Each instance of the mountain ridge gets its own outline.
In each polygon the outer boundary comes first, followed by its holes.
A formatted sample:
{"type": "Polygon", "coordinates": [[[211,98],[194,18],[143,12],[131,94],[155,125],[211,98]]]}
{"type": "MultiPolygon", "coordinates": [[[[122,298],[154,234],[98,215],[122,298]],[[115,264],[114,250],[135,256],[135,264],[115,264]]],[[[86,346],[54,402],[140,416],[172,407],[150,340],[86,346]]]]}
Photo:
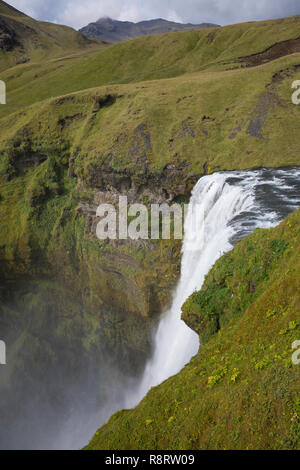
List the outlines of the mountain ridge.
{"type": "Polygon", "coordinates": [[[0,14],[3,15],[11,15],[15,16],[28,17],[25,13],[22,12],[10,5],[3,1],[1,1],[0,4],[0,14]]]}
{"type": "Polygon", "coordinates": [[[140,22],[121,21],[115,20],[109,17],[101,17],[96,22],[92,22],[78,31],[88,38],[99,39],[111,42],[119,42],[133,39],[150,34],[160,34],[169,32],[173,32],[220,27],[220,25],[209,23],[193,24],[189,23],[185,24],[171,21],[161,18],[140,21],[140,22]]]}

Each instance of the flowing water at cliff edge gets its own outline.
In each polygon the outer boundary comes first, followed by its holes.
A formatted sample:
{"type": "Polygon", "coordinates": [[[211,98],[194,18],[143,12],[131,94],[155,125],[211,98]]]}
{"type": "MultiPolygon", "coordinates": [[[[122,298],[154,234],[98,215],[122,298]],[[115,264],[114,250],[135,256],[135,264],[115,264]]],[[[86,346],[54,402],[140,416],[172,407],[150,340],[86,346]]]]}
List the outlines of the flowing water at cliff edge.
{"type": "Polygon", "coordinates": [[[185,235],[183,243],[182,254],[181,276],[177,287],[175,291],[171,308],[162,318],[155,336],[154,354],[147,365],[141,382],[136,392],[126,400],[126,404],[131,407],[136,405],[152,386],[157,385],[169,377],[179,372],[197,352],[199,345],[198,336],[181,321],[181,307],[185,301],[195,290],[199,290],[203,283],[205,276],[219,257],[232,248],[236,240],[246,236],[257,228],[267,228],[277,225],[291,212],[300,206],[300,168],[289,168],[287,169],[264,169],[252,171],[240,171],[216,173],[200,179],[193,190],[185,224],[185,235]],[[202,231],[201,244],[199,248],[190,243],[190,232],[194,231],[198,223],[197,230],[202,231]],[[199,221],[195,222],[197,210],[203,214],[199,221]]]}

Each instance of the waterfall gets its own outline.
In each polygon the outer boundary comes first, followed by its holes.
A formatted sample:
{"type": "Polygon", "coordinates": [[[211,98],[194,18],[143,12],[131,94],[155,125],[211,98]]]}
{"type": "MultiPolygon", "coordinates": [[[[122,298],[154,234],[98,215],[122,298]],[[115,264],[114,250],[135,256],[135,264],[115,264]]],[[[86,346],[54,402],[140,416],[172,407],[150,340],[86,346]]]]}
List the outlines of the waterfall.
{"type": "MultiPolygon", "coordinates": [[[[107,400],[96,407],[90,416],[78,416],[74,411],[58,437],[59,448],[79,448],[86,444],[98,427],[105,423],[113,413],[121,409],[135,407],[146,394],[151,387],[157,385],[181,370],[197,352],[199,347],[199,337],[181,321],[181,306],[193,291],[201,289],[205,276],[218,258],[233,247],[236,241],[251,233],[257,228],[265,228],[275,226],[291,212],[300,206],[300,168],[276,169],[264,169],[253,171],[243,171],[221,172],[201,178],[193,189],[185,222],[185,234],[182,247],[181,275],[177,287],[174,292],[171,308],[163,313],[154,336],[154,347],[153,354],[145,368],[143,376],[140,380],[122,378],[109,388],[107,400]],[[196,229],[201,236],[197,237],[190,236],[196,229]],[[71,442],[65,442],[65,435],[74,438],[71,442]],[[73,431],[78,428],[78,435],[73,431]],[[87,426],[82,426],[83,421],[87,426]]],[[[55,442],[52,447],[58,447],[55,442]]]]}
{"type": "Polygon", "coordinates": [[[185,224],[185,234],[182,250],[181,276],[174,294],[171,308],[161,318],[154,340],[154,353],[147,365],[142,379],[135,393],[125,402],[128,407],[135,406],[151,387],[159,384],[169,377],[179,372],[197,352],[199,347],[199,337],[181,321],[181,308],[186,299],[196,290],[200,289],[206,275],[219,257],[233,247],[236,240],[246,236],[257,228],[266,228],[275,226],[291,212],[300,206],[300,168],[289,168],[276,170],[272,169],[264,169],[253,171],[243,171],[223,172],[203,177],[198,182],[192,192],[185,224]],[[195,227],[202,233],[198,247],[193,246],[190,242],[190,236],[195,227]],[[200,222],[195,222],[195,218],[200,211],[202,215],[200,222]]]}

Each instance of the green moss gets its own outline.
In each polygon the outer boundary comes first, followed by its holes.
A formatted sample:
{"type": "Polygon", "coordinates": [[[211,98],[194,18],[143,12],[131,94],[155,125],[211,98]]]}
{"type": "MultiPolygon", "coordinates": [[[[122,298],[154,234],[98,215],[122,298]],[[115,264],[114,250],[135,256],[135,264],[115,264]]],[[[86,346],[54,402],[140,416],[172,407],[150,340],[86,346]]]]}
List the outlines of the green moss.
{"type": "Polygon", "coordinates": [[[11,179],[16,173],[15,169],[11,161],[9,154],[5,152],[0,155],[0,176],[2,176],[7,180],[11,179]]]}
{"type": "Polygon", "coordinates": [[[185,176],[202,174],[204,165],[209,173],[213,171],[299,164],[297,137],[299,133],[299,108],[291,103],[291,82],[296,79],[299,65],[298,53],[280,57],[256,67],[241,67],[241,57],[260,52],[278,42],[298,37],[299,16],[286,19],[229,26],[224,28],[155,35],[94,50],[87,45],[75,55],[48,60],[41,56],[38,60],[7,69],[0,77],[8,83],[8,105],[0,107],[1,125],[0,149],[8,151],[12,143],[26,132],[35,147],[42,139],[44,146],[59,146],[62,141],[70,143],[74,169],[91,185],[93,173],[108,170],[120,174],[132,174],[136,177],[160,173],[167,164],[187,163],[185,176]]]}
{"type": "Polygon", "coordinates": [[[266,239],[264,230],[257,230],[254,234],[238,245],[235,250],[225,255],[222,259],[217,261],[214,268],[207,277],[200,292],[193,293],[183,306],[183,320],[200,335],[201,342],[204,343],[221,328],[233,319],[237,318],[244,313],[248,306],[261,295],[270,277],[274,272],[274,268],[289,246],[287,241],[275,238],[270,241],[271,235],[266,239]]]}

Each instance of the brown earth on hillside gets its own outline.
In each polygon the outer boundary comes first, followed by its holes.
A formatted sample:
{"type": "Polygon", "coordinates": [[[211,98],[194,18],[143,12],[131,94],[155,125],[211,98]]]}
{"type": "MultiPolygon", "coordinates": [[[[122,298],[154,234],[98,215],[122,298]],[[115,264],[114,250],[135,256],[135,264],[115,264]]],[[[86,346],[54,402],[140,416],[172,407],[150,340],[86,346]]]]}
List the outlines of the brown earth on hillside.
{"type": "Polygon", "coordinates": [[[243,63],[245,63],[247,67],[251,67],[261,65],[268,62],[272,61],[284,56],[300,52],[300,36],[297,38],[284,41],[275,44],[263,51],[262,52],[245,57],[240,57],[239,60],[243,63]]]}

